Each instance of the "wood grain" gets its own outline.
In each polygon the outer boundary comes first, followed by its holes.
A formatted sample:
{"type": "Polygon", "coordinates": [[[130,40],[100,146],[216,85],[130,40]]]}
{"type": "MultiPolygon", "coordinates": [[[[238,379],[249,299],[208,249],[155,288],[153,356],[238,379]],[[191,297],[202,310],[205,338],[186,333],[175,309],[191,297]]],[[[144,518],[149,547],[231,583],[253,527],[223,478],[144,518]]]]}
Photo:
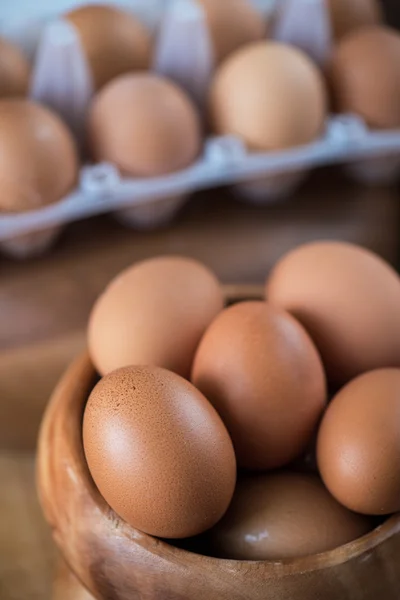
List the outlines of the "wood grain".
{"type": "Polygon", "coordinates": [[[54,562],[54,547],[52,542],[49,528],[45,523],[37,499],[34,478],[34,456],[29,454],[5,453],[0,453],[0,600],[47,600],[50,596],[54,562]]]}
{"type": "Polygon", "coordinates": [[[39,441],[38,470],[41,501],[47,518],[52,527],[54,538],[74,572],[95,597],[104,600],[132,600],[141,598],[149,600],[288,600],[375,600],[379,597],[388,600],[397,600],[400,587],[400,515],[394,517],[377,529],[361,539],[335,550],[312,557],[278,562],[246,562],[215,559],[182,550],[137,531],[121,520],[107,505],[92,481],[85,461],[80,430],[85,402],[97,376],[86,354],[75,361],[60,383],[46,412],[39,441]]]}

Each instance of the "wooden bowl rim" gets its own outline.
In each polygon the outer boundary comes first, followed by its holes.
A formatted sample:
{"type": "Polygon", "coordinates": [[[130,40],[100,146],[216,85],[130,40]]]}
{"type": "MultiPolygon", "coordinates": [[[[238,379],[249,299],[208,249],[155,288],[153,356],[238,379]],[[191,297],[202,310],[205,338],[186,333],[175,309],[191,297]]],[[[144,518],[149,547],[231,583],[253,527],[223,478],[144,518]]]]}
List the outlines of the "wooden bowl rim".
{"type": "MultiPolygon", "coordinates": [[[[354,541],[333,550],[300,558],[271,561],[240,561],[206,556],[173,546],[167,542],[141,532],[124,522],[107,504],[94,484],[84,457],[83,443],[81,429],[77,435],[76,426],[82,423],[84,407],[97,375],[87,352],[83,352],[72,364],[62,378],[47,409],[39,438],[38,487],[44,510],[53,529],[57,529],[57,522],[62,512],[50,506],[47,498],[49,490],[45,488],[43,473],[47,468],[49,447],[49,431],[56,418],[63,426],[62,435],[67,439],[69,464],[65,466],[68,470],[71,477],[83,487],[82,491],[94,504],[98,514],[108,522],[104,523],[106,531],[115,531],[117,527],[119,537],[123,536],[126,552],[134,552],[135,546],[139,545],[156,558],[169,559],[174,563],[185,564],[189,562],[201,567],[214,567],[229,574],[243,570],[248,576],[257,571],[259,577],[261,565],[263,578],[278,578],[331,568],[369,553],[392,537],[400,533],[400,513],[393,516],[369,533],[354,541]],[[79,403],[73,402],[77,394],[81,394],[79,403]],[[70,405],[75,405],[75,413],[71,415],[70,405]]],[[[234,288],[228,288],[230,297],[241,299],[251,296],[255,298],[258,286],[243,287],[244,293],[232,294],[234,288]],[[249,294],[250,288],[255,294],[249,294]]],[[[62,550],[62,541],[55,536],[62,550]]]]}

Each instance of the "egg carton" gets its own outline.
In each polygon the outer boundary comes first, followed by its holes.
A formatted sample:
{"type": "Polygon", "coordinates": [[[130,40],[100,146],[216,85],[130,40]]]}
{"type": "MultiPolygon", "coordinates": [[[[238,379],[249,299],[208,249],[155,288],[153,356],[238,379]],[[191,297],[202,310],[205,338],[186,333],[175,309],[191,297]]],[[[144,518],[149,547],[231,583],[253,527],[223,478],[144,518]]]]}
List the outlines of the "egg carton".
{"type": "MultiPolygon", "coordinates": [[[[321,138],[307,145],[279,152],[251,153],[241,140],[233,136],[211,137],[205,140],[202,156],[191,166],[179,172],[160,177],[146,178],[124,178],[115,166],[107,163],[82,166],[77,189],[56,204],[32,212],[0,215],[0,248],[15,257],[23,258],[41,253],[53,244],[58,234],[68,223],[98,214],[111,213],[127,225],[141,229],[150,229],[168,223],[193,192],[222,185],[231,185],[238,196],[253,203],[262,204],[281,201],[290,195],[311,170],[319,166],[342,163],[354,179],[366,184],[395,182],[400,173],[400,131],[371,131],[358,115],[338,115],[328,118],[321,138]]],[[[75,29],[62,18],[53,20],[42,29],[36,55],[30,93],[31,98],[52,108],[69,124],[79,143],[83,144],[86,114],[94,92],[90,71],[75,29]]],[[[207,93],[214,69],[213,50],[203,11],[194,0],[172,0],[165,5],[160,18],[153,70],[175,81],[187,90],[201,111],[205,111],[207,93]]],[[[323,67],[332,52],[332,34],[325,0],[280,0],[276,6],[272,29],[272,38],[300,47],[323,67]]]]}

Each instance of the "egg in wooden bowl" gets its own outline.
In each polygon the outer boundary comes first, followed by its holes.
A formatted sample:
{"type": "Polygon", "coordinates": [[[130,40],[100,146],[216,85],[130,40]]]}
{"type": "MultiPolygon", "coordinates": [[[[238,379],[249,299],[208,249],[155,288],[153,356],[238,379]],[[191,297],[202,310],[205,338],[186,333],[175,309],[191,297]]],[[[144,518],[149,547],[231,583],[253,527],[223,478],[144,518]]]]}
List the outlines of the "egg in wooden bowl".
{"type": "MultiPolygon", "coordinates": [[[[357,515],[333,498],[317,475],[292,472],[290,465],[280,472],[236,471],[237,441],[222,411],[188,380],[188,375],[183,376],[157,364],[140,365],[138,355],[135,365],[118,367],[99,379],[88,352],[77,358],[61,380],[46,411],[39,438],[38,485],[41,502],[56,541],[74,574],[96,598],[129,599],[139,597],[152,599],[269,600],[283,599],[372,600],[380,596],[388,600],[397,599],[400,580],[397,565],[400,554],[400,516],[389,516],[384,522],[368,515],[357,515]],[[140,424],[145,414],[145,427],[140,424]]],[[[321,369],[307,334],[290,319],[281,321],[273,333],[293,342],[298,352],[305,345],[309,359],[296,359],[296,351],[289,354],[293,370],[300,364],[305,375],[310,365],[321,369]]],[[[195,292],[182,282],[182,267],[189,279],[186,259],[181,259],[179,272],[157,285],[157,297],[162,298],[160,286],[170,287],[179,279],[181,287],[173,302],[182,312],[186,297],[195,292]]],[[[225,304],[242,304],[243,299],[262,304],[262,287],[250,296],[246,287],[222,288],[225,304]]],[[[201,350],[202,341],[224,312],[222,300],[203,320],[195,354],[201,350]]],[[[319,375],[315,380],[313,409],[322,417],[326,400],[324,384],[319,375]]],[[[176,351],[170,332],[158,342],[166,341],[176,351]]],[[[218,292],[211,273],[209,291],[218,292]]],[[[185,336],[184,321],[176,325],[183,328],[181,345],[185,336]]],[[[266,426],[265,437],[269,439],[271,432],[266,426]]],[[[135,285],[131,295],[141,293],[135,285]]],[[[147,291],[151,305],[151,285],[147,291]]],[[[277,412],[275,428],[280,426],[277,412]]],[[[284,348],[283,340],[275,348],[284,348]]],[[[204,304],[212,298],[204,296],[204,304]]]]}

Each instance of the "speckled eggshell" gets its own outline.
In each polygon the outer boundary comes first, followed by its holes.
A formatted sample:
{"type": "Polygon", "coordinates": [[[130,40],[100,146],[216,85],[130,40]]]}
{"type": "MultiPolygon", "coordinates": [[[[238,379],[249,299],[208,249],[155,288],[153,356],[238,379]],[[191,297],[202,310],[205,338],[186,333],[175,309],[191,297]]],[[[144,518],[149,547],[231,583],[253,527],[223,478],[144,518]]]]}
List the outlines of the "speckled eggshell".
{"type": "Polygon", "coordinates": [[[356,31],[345,37],[338,45],[333,54],[329,70],[329,76],[334,97],[335,107],[338,112],[355,113],[364,119],[367,125],[373,128],[400,128],[400,72],[398,67],[400,60],[400,32],[387,27],[371,26],[356,31]]]}
{"type": "Polygon", "coordinates": [[[95,88],[99,89],[114,78],[125,73],[141,70],[145,70],[150,67],[153,43],[151,34],[143,24],[131,14],[115,7],[99,4],[89,4],[76,8],[64,16],[77,30],[93,76],[95,88]]]}
{"type": "Polygon", "coordinates": [[[98,161],[108,161],[114,164],[125,174],[142,177],[147,177],[168,174],[187,167],[195,161],[201,150],[202,138],[199,114],[192,101],[183,90],[169,80],[153,74],[138,73],[124,75],[110,82],[95,98],[90,108],[88,120],[88,138],[93,157],[98,161]]]}
{"type": "Polygon", "coordinates": [[[330,404],[322,422],[318,437],[317,458],[321,475],[326,485],[333,495],[345,506],[360,513],[374,515],[385,515],[400,511],[400,369],[381,369],[362,375],[351,382],[340,391],[330,404]]]}
{"type": "Polygon", "coordinates": [[[28,61],[21,50],[6,40],[0,38],[0,98],[11,97],[23,97],[27,95],[30,76],[30,66],[28,61]]]}
{"type": "Polygon", "coordinates": [[[192,381],[214,405],[228,428],[234,443],[239,465],[251,469],[267,469],[283,466],[296,458],[306,449],[325,407],[326,395],[325,378],[321,361],[313,343],[301,325],[290,315],[263,302],[241,302],[221,312],[205,333],[195,357],[192,374],[192,381]]]}
{"type": "Polygon", "coordinates": [[[233,500],[225,516],[207,535],[210,552],[220,557],[241,560],[272,560],[293,559],[328,551],[355,540],[373,529],[373,525],[370,519],[351,512],[342,506],[331,496],[317,476],[287,472],[273,474],[244,477],[238,481],[233,500]]]}
{"type": "Polygon", "coordinates": [[[216,277],[207,267],[192,259],[166,256],[140,262],[124,271],[112,281],[94,305],[89,322],[88,341],[91,357],[99,373],[103,375],[119,367],[137,364],[147,364],[166,368],[183,376],[189,377],[194,354],[205,330],[217,314],[222,310],[224,301],[221,287],[216,277]]]}
{"type": "Polygon", "coordinates": [[[181,538],[199,534],[212,526],[223,516],[232,498],[236,479],[236,462],[231,440],[219,416],[204,396],[187,381],[169,371],[152,367],[128,367],[111,373],[99,382],[90,395],[85,411],[83,425],[83,438],[85,454],[92,477],[103,497],[119,516],[132,526],[148,534],[168,538],[181,538]]]}
{"type": "Polygon", "coordinates": [[[1,99],[0,104],[0,212],[17,212],[37,209],[60,200],[71,191],[77,183],[79,165],[77,148],[71,132],[60,118],[47,108],[29,100],[19,99],[1,99]]]}
{"type": "Polygon", "coordinates": [[[303,324],[315,343],[322,357],[329,380],[334,386],[342,385],[361,373],[377,368],[400,366],[400,280],[398,274],[382,259],[368,250],[351,244],[340,242],[322,241],[303,245],[291,251],[278,262],[267,281],[266,294],[269,302],[290,312],[303,324]]]}

